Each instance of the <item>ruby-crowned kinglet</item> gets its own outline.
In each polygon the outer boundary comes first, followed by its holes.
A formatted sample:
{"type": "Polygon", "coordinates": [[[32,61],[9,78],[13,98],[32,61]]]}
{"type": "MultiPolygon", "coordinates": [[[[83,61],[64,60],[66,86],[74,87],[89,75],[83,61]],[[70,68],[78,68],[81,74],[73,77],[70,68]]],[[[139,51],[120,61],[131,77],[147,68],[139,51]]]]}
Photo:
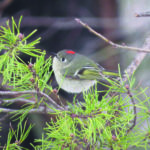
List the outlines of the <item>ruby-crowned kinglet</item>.
{"type": "MultiPolygon", "coordinates": [[[[91,87],[99,80],[104,80],[104,77],[109,76],[109,72],[106,72],[104,68],[100,66],[92,60],[85,56],[79,54],[71,50],[63,50],[59,52],[58,52],[56,56],[53,59],[53,63],[52,65],[56,80],[59,86],[64,90],[71,93],[79,93],[87,90],[91,87]]],[[[115,75],[117,73],[112,73],[112,75],[115,75]]]]}

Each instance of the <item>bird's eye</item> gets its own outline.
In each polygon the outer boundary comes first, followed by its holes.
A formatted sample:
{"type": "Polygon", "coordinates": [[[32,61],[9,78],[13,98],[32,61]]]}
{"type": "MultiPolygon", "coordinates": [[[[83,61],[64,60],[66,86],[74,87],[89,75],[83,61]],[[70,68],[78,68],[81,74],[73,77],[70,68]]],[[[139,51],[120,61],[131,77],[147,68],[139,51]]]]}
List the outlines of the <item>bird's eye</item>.
{"type": "Polygon", "coordinates": [[[61,59],[62,62],[66,62],[66,60],[63,56],[61,59]]]}

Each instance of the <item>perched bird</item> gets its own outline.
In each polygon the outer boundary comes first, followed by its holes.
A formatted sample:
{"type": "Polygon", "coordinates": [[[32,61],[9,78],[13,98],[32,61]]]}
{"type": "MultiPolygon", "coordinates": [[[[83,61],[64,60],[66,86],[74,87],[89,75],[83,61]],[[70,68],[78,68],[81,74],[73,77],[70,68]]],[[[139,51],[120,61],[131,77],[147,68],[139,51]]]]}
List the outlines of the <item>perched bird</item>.
{"type": "Polygon", "coordinates": [[[108,72],[101,66],[94,62],[94,61],[83,55],[79,54],[74,51],[70,50],[63,50],[59,52],[58,52],[54,58],[53,57],[53,61],[52,65],[56,80],[61,89],[65,90],[66,92],[73,93],[80,93],[84,91],[86,91],[91,87],[99,80],[104,80],[105,77],[110,76],[116,76],[117,74],[112,72],[108,72]]]}

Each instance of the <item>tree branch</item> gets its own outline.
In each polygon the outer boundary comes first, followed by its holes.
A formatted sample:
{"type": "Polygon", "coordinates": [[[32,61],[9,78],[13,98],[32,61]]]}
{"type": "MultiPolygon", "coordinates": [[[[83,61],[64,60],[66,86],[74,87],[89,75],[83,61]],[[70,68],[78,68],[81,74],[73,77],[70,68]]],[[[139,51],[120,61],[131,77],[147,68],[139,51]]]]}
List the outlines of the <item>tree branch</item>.
{"type": "Polygon", "coordinates": [[[145,12],[137,13],[134,15],[137,17],[150,17],[150,11],[145,12]]]}
{"type": "MultiPolygon", "coordinates": [[[[127,81],[128,77],[127,79],[127,76],[131,76],[136,70],[142,62],[147,54],[148,53],[145,53],[139,52],[135,57],[133,61],[131,63],[126,69],[124,72],[123,77],[123,81],[127,81]]],[[[145,41],[144,46],[142,46],[146,49],[149,49],[150,47],[150,37],[148,37],[145,41]]]]}
{"type": "MultiPolygon", "coordinates": [[[[48,110],[47,108],[45,113],[45,107],[43,106],[38,107],[40,108],[28,110],[30,111],[27,113],[33,114],[31,113],[45,114],[47,111],[47,113],[50,112],[51,113],[55,111],[53,110],[48,108],[48,110]]],[[[4,108],[0,108],[0,112],[6,113],[10,114],[8,113],[14,113],[12,112],[16,113],[14,112],[19,111],[18,109],[14,109],[4,108]]],[[[0,120],[1,122],[1,118],[0,120]]]]}
{"type": "Polygon", "coordinates": [[[128,95],[131,99],[131,101],[133,105],[134,117],[132,126],[127,130],[127,134],[134,128],[136,124],[137,116],[136,104],[134,100],[133,96],[130,90],[129,85],[126,85],[127,93],[128,95]]]}
{"type": "Polygon", "coordinates": [[[124,45],[117,44],[113,42],[104,36],[100,33],[97,32],[85,23],[79,19],[78,18],[74,19],[84,27],[86,28],[92,33],[103,40],[110,45],[116,48],[126,49],[132,51],[142,52],[146,53],[150,53],[150,49],[140,48],[135,47],[131,47],[124,45]]]}
{"type": "Polygon", "coordinates": [[[38,91],[0,91],[0,95],[4,96],[7,95],[11,95],[12,96],[20,94],[18,95],[22,94],[20,95],[25,94],[41,94],[39,95],[43,96],[48,99],[51,104],[56,108],[60,110],[64,110],[66,109],[60,106],[54,101],[53,100],[53,99],[46,94],[42,92],[38,91]]]}
{"type": "MultiPolygon", "coordinates": [[[[15,98],[15,99],[4,100],[0,100],[2,104],[16,103],[21,102],[22,103],[35,104],[35,101],[34,101],[30,99],[19,98],[15,98]]],[[[0,92],[1,92],[1,91],[0,90],[0,92]]]]}

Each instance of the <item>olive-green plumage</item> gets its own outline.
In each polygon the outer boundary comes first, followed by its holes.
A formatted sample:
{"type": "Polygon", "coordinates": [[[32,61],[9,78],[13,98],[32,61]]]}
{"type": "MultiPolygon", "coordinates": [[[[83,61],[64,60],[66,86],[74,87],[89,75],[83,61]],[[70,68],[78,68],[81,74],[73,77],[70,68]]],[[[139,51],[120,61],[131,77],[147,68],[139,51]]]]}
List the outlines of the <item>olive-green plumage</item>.
{"type": "Polygon", "coordinates": [[[53,68],[57,83],[58,83],[61,88],[68,92],[75,93],[79,93],[83,91],[87,90],[96,83],[97,80],[103,80],[104,78],[104,77],[112,75],[114,76],[118,75],[116,73],[106,72],[105,69],[97,64],[92,60],[87,57],[74,52],[74,51],[67,50],[63,50],[59,52],[58,52],[56,56],[54,57],[53,62],[53,68]]]}

